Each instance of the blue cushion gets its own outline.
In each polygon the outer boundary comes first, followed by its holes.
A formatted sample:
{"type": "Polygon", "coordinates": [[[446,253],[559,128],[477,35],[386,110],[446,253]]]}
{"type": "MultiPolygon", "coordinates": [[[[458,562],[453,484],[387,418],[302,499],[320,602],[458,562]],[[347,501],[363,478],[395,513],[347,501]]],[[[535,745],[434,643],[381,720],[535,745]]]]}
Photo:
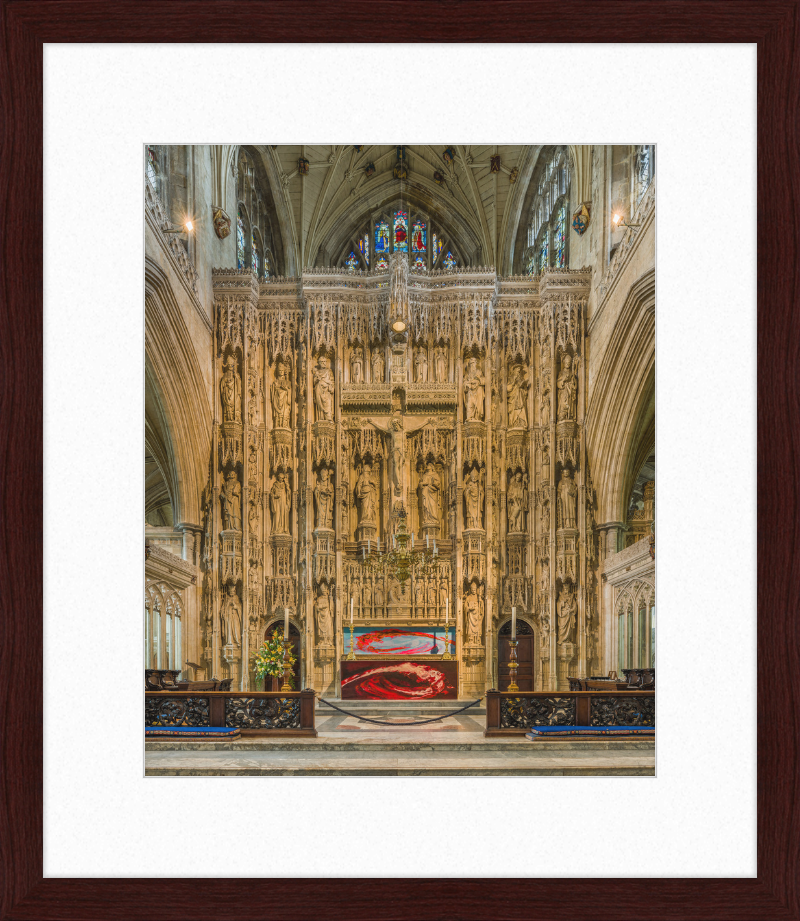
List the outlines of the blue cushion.
{"type": "Polygon", "coordinates": [[[239,728],[217,727],[202,727],[180,726],[169,727],[155,726],[145,726],[145,736],[171,736],[215,738],[235,738],[240,736],[239,728]]]}
{"type": "Polygon", "coordinates": [[[599,726],[595,727],[589,726],[567,726],[549,725],[533,727],[526,734],[526,738],[534,739],[538,736],[557,735],[655,735],[655,727],[649,726],[599,726]]]}

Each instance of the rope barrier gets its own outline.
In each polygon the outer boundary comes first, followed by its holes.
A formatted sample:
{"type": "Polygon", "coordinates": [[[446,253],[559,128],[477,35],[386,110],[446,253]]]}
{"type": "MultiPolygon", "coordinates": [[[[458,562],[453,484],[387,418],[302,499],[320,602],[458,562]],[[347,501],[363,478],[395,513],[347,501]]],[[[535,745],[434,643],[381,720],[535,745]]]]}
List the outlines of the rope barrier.
{"type": "Polygon", "coordinates": [[[319,698],[321,702],[334,709],[348,716],[354,717],[360,720],[381,725],[388,725],[400,728],[401,727],[415,725],[421,725],[438,721],[462,712],[481,702],[482,698],[476,700],[457,710],[427,720],[398,723],[372,719],[358,714],[349,712],[331,703],[323,698],[319,698]]]}

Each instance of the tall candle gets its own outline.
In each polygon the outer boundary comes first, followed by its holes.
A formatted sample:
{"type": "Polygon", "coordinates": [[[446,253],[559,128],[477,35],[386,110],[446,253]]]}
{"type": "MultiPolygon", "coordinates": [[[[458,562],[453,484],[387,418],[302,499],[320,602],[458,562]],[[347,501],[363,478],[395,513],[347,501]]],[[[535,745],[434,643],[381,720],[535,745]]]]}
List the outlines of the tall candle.
{"type": "Polygon", "coordinates": [[[430,535],[426,534],[426,549],[429,549],[429,536],[430,535]]]}
{"type": "Polygon", "coordinates": [[[445,610],[445,623],[447,624],[449,616],[449,598],[446,597],[445,601],[446,605],[445,610]]]}
{"type": "Polygon", "coordinates": [[[371,552],[371,541],[372,540],[368,539],[368,546],[367,551],[370,552],[371,552]]]}
{"type": "Polygon", "coordinates": [[[284,639],[284,640],[288,642],[289,636],[289,608],[286,606],[285,611],[284,639]]]}
{"type": "Polygon", "coordinates": [[[516,639],[516,607],[512,607],[512,639],[516,639]]]}
{"type": "Polygon", "coordinates": [[[353,607],[354,601],[352,597],[351,596],[350,607],[350,622],[352,625],[353,621],[353,607]]]}

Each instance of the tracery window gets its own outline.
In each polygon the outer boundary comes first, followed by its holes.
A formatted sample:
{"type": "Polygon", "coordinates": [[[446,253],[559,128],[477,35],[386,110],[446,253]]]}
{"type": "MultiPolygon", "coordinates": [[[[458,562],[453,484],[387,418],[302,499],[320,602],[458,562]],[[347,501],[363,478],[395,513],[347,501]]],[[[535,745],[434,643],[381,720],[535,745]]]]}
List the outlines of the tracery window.
{"type": "Polygon", "coordinates": [[[239,153],[237,177],[237,265],[240,270],[250,269],[261,280],[268,280],[276,268],[271,244],[273,239],[265,186],[256,171],[252,151],[242,148],[239,153]]]}
{"type": "Polygon", "coordinates": [[[253,273],[259,278],[261,277],[260,271],[259,254],[259,246],[256,232],[254,229],[252,236],[252,260],[251,265],[253,273]]]}
{"type": "Polygon", "coordinates": [[[389,229],[388,222],[381,221],[375,224],[375,254],[389,253],[389,229]]]}
{"type": "Polygon", "coordinates": [[[549,266],[568,267],[568,246],[567,219],[569,212],[568,194],[570,178],[568,155],[565,147],[556,148],[540,172],[537,189],[531,209],[531,221],[528,232],[528,249],[524,259],[524,269],[527,274],[537,274],[549,266]]]}
{"type": "Polygon", "coordinates": [[[440,228],[434,229],[428,215],[404,207],[383,212],[373,216],[367,227],[363,227],[343,245],[336,264],[350,271],[363,270],[384,271],[388,266],[388,255],[392,252],[408,252],[410,269],[416,272],[423,272],[441,268],[451,269],[461,261],[455,244],[443,235],[440,228]]]}
{"type": "Polygon", "coordinates": [[[182,669],[181,645],[182,641],[182,602],[179,593],[163,582],[152,581],[146,585],[145,604],[145,667],[160,669],[182,669]]]}
{"type": "Polygon", "coordinates": [[[617,669],[655,667],[655,590],[649,582],[634,580],[623,588],[616,599],[615,608],[617,623],[617,669]]]}
{"type": "Polygon", "coordinates": [[[237,216],[237,266],[240,271],[244,270],[246,266],[245,229],[243,210],[239,205],[237,216]]]}
{"type": "Polygon", "coordinates": [[[424,254],[427,250],[427,230],[425,222],[419,220],[415,220],[413,225],[412,234],[412,252],[424,254]]]}
{"type": "Polygon", "coordinates": [[[401,211],[396,211],[394,217],[394,232],[393,247],[395,251],[404,252],[408,250],[408,241],[407,237],[408,225],[408,216],[407,212],[401,211]]]}
{"type": "Polygon", "coordinates": [[[640,145],[637,149],[635,157],[634,172],[634,207],[638,206],[654,175],[654,147],[651,145],[640,145]]]}
{"type": "Polygon", "coordinates": [[[154,147],[148,145],[147,150],[147,158],[146,165],[147,175],[156,190],[157,188],[157,178],[158,174],[157,165],[157,156],[154,147]]]}

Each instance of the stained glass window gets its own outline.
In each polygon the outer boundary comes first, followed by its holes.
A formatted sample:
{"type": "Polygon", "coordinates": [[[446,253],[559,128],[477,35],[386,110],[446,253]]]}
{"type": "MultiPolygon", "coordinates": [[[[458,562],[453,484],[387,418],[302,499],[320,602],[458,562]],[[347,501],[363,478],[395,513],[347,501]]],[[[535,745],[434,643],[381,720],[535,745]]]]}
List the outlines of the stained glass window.
{"type": "Polygon", "coordinates": [[[545,230],[541,243],[538,256],[538,270],[540,273],[548,265],[549,245],[548,233],[545,230]]]}
{"type": "Polygon", "coordinates": [[[367,266],[369,266],[369,235],[367,231],[362,238],[360,238],[358,243],[360,251],[364,259],[367,266]]]}
{"type": "Polygon", "coordinates": [[[414,221],[412,231],[412,253],[425,253],[427,248],[427,228],[425,222],[417,220],[414,221]]]}
{"type": "Polygon", "coordinates": [[[245,234],[243,214],[241,208],[239,208],[237,219],[237,264],[240,271],[245,268],[245,234]]]}
{"type": "Polygon", "coordinates": [[[269,252],[265,252],[264,257],[263,276],[266,281],[270,275],[270,263],[269,252]]]}
{"type": "Polygon", "coordinates": [[[388,253],[389,249],[389,227],[387,221],[379,221],[375,227],[375,253],[388,253]]]}
{"type": "Polygon", "coordinates": [[[443,260],[443,265],[449,270],[454,268],[457,263],[455,259],[450,251],[448,251],[443,260]]]}
{"type": "Polygon", "coordinates": [[[553,235],[554,251],[554,266],[565,268],[566,262],[565,244],[566,240],[566,207],[562,204],[558,212],[553,235]]]}
{"type": "Polygon", "coordinates": [[[146,164],[148,178],[155,187],[157,178],[156,159],[156,155],[154,149],[148,145],[147,150],[147,166],[146,164]]]}
{"type": "Polygon", "coordinates": [[[375,269],[378,270],[384,269],[388,269],[388,260],[386,256],[380,255],[376,260],[375,269]]]}
{"type": "Polygon", "coordinates": [[[537,261],[535,255],[530,257],[527,263],[526,268],[526,273],[529,275],[535,275],[537,267],[537,261]]]}
{"type": "Polygon", "coordinates": [[[394,217],[394,236],[393,245],[394,251],[399,251],[406,252],[408,249],[408,216],[406,212],[402,211],[397,211],[394,217]]]}
{"type": "Polygon", "coordinates": [[[414,260],[412,268],[417,271],[426,271],[426,263],[424,254],[417,254],[414,258],[414,260]]]}
{"type": "Polygon", "coordinates": [[[435,261],[441,253],[443,244],[442,238],[434,232],[432,236],[432,240],[433,260],[435,261]]]}
{"type": "Polygon", "coordinates": [[[258,277],[260,277],[259,254],[259,249],[255,232],[252,233],[252,272],[258,277]]]}
{"type": "Polygon", "coordinates": [[[353,272],[358,268],[359,262],[358,257],[352,250],[350,254],[347,258],[345,263],[349,271],[353,272]]]}

